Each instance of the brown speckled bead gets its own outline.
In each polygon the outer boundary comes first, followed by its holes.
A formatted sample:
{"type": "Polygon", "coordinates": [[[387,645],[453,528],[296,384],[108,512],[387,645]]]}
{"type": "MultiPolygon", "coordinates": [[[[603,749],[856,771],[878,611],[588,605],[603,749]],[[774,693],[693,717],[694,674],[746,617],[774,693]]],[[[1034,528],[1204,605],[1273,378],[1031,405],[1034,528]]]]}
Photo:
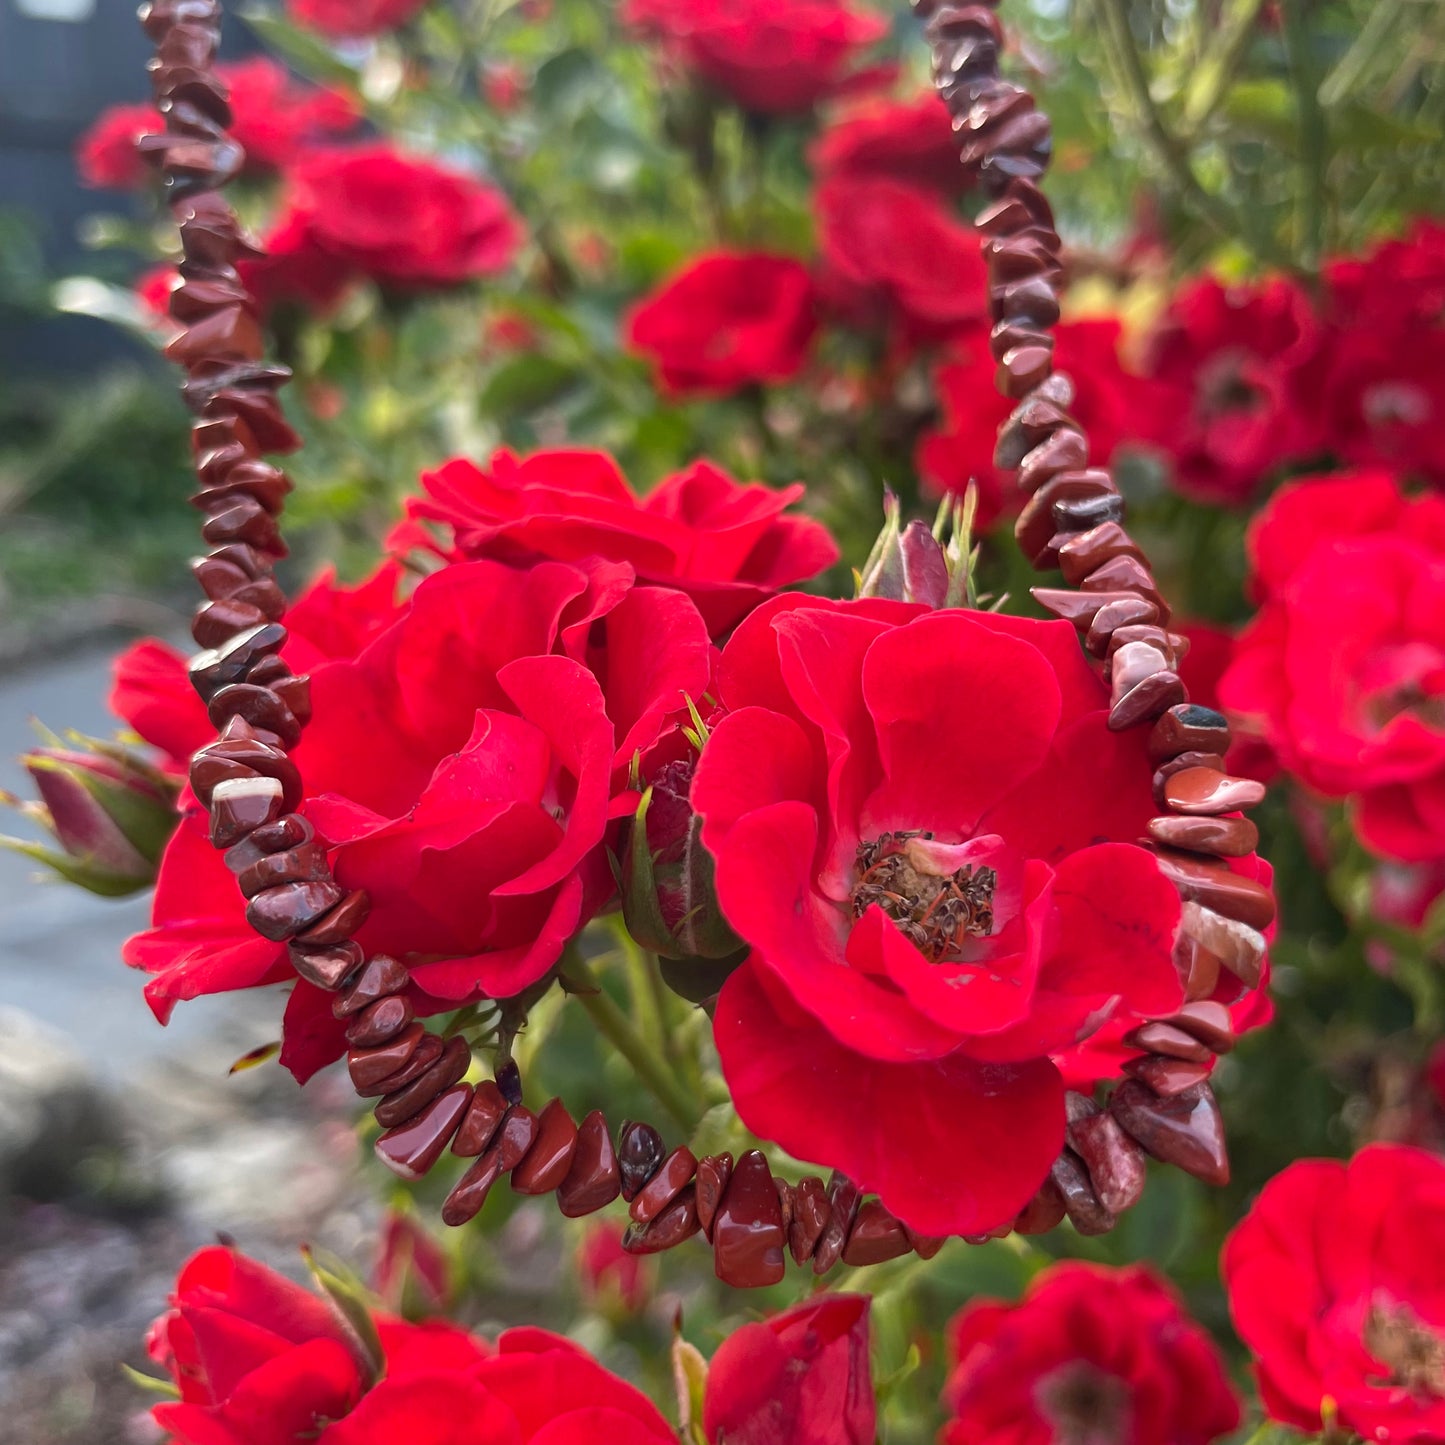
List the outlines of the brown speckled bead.
{"type": "Polygon", "coordinates": [[[1147,1176],[1144,1155],[1138,1144],[1126,1135],[1113,1117],[1091,1105],[1091,1111],[1069,1122],[1067,1133],[1068,1143],[1086,1168],[1095,1195],[1106,1212],[1116,1215],[1132,1207],[1142,1195],[1147,1176]]]}
{"type": "Polygon", "coordinates": [[[1158,610],[1148,599],[1133,593],[1105,594],[1108,598],[1104,606],[1098,609],[1089,620],[1084,639],[1086,651],[1097,657],[1106,656],[1117,631],[1123,628],[1155,625],[1158,620],[1158,610]]]}
{"type": "Polygon", "coordinates": [[[1160,594],[1149,569],[1138,556],[1119,554],[1104,561],[1078,584],[1085,591],[1132,591],[1147,598],[1158,609],[1161,621],[1168,623],[1170,611],[1160,594]]]}
{"type": "Polygon", "coordinates": [[[343,941],[356,933],[369,914],[370,902],[368,892],[358,889],[346,894],[338,904],[327,912],[325,916],[298,935],[299,940],[310,945],[326,945],[343,941]]]}
{"type": "Polygon", "coordinates": [[[660,1168],[666,1152],[664,1143],[658,1131],[649,1124],[624,1122],[618,1138],[617,1156],[620,1173],[622,1198],[630,1203],[660,1168]]]}
{"type": "Polygon", "coordinates": [[[1070,535],[1057,549],[1059,566],[1066,583],[1071,586],[1079,586],[1103,564],[1116,557],[1127,556],[1143,563],[1143,553],[1118,522],[1106,522],[1085,532],[1070,535]]]}
{"type": "Polygon", "coordinates": [[[1091,1236],[1105,1233],[1114,1226],[1116,1216],[1099,1200],[1085,1164],[1072,1150],[1065,1148],[1055,1161],[1050,1174],[1062,1197],[1065,1212],[1077,1231],[1082,1235],[1091,1236]]]}
{"type": "Polygon", "coordinates": [[[354,1085],[359,1089],[369,1087],[387,1078],[403,1067],[413,1055],[420,1044],[426,1031],[424,1025],[418,1020],[405,1027],[403,1032],[383,1045],[351,1049],[348,1058],[348,1068],[354,1085]]]}
{"type": "Polygon", "coordinates": [[[298,848],[263,855],[236,874],[239,891],[248,899],[268,889],[288,882],[326,882],[332,879],[325,849],[315,843],[307,843],[298,848]]]}
{"type": "Polygon", "coordinates": [[[1176,941],[1173,956],[1185,986],[1186,1000],[1206,1000],[1215,992],[1220,976],[1221,963],[1217,955],[1205,948],[1196,940],[1181,932],[1176,941]]]}
{"type": "Polygon", "coordinates": [[[279,942],[302,935],[313,925],[318,922],[344,898],[343,890],[330,881],[286,883],[266,890],[250,899],[246,911],[247,920],[251,927],[264,938],[279,942]]]}
{"type": "Polygon", "coordinates": [[[740,1288],[754,1288],[779,1282],[785,1274],[784,1241],[779,1201],[767,1161],[758,1150],[750,1150],[739,1156],[713,1220],[713,1245],[716,1276],[725,1283],[740,1288]]]}
{"type": "Polygon", "coordinates": [[[576,1148],[567,1176],[557,1190],[557,1199],[560,1210],[566,1217],[580,1217],[600,1209],[617,1197],[620,1192],[620,1170],[605,1118],[598,1110],[587,1115],[579,1126],[576,1148]]]}
{"type": "Polygon", "coordinates": [[[537,1195],[553,1192],[562,1182],[568,1173],[576,1148],[578,1128],[560,1099],[553,1098],[538,1115],[537,1137],[527,1155],[512,1173],[511,1184],[515,1193],[537,1195]]]}
{"type": "Polygon", "coordinates": [[[1209,1084],[1199,1084],[1171,1098],[1161,1098],[1141,1082],[1131,1079],[1119,1084],[1110,1099],[1109,1109],[1126,1133],[1136,1140],[1155,1158],[1172,1163],[1209,1184],[1222,1185],[1229,1182],[1229,1168],[1222,1121],[1209,1084]]]}
{"type": "Polygon", "coordinates": [[[363,965],[363,953],[359,945],[352,942],[322,949],[306,949],[293,943],[288,948],[290,962],[298,975],[318,987],[329,992],[343,988],[351,977],[363,965]]]}

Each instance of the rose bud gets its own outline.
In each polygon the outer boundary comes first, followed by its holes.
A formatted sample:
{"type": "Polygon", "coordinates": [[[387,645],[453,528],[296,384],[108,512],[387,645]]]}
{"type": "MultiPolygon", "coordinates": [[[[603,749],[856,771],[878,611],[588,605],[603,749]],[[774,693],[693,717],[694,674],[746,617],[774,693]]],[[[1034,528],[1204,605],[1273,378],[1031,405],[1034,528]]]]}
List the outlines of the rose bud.
{"type": "Polygon", "coordinates": [[[597,1220],[587,1225],[577,1248],[576,1257],[577,1274],[584,1297],[591,1306],[614,1318],[623,1318],[640,1313],[652,1298],[656,1282],[655,1262],[652,1258],[627,1252],[622,1245],[622,1235],[614,1224],[597,1220]]]}
{"type": "Polygon", "coordinates": [[[903,525],[899,499],[891,490],[885,489],[884,502],[885,523],[861,572],[856,573],[857,595],[919,603],[935,608],[974,606],[978,603],[972,589],[972,526],[977,504],[976,491],[971,485],[962,499],[946,497],[932,530],[919,519],[903,525]]]}
{"type": "MultiPolygon", "coordinates": [[[[700,842],[701,821],[692,809],[689,790],[698,755],[690,749],[687,755],[663,764],[646,790],[628,830],[621,863],[621,890],[625,920],[632,937],[643,947],[672,960],[724,960],[737,953],[742,944],[723,917],[715,896],[713,859],[700,842]]],[[[692,998],[686,988],[677,990],[692,998]]],[[[720,981],[707,992],[715,993],[720,981]]]]}
{"type": "Polygon", "coordinates": [[[391,1311],[401,1314],[446,1311],[454,1295],[453,1270],[446,1252],[410,1213],[390,1208],[384,1218],[371,1278],[372,1289],[391,1311]]]}
{"type": "Polygon", "coordinates": [[[703,1404],[703,1427],[708,1440],[728,1445],[871,1445],[876,1437],[876,1404],[869,1366],[869,1297],[855,1294],[828,1294],[759,1323],[749,1323],[733,1333],[718,1349],[708,1371],[703,1404]]]}
{"type": "Polygon", "coordinates": [[[76,736],[73,740],[84,748],[45,745],[20,758],[39,790],[40,802],[23,802],[5,794],[2,798],[52,832],[59,850],[21,839],[0,839],[5,846],[47,865],[66,879],[103,896],[119,897],[152,886],[160,855],[180,820],[174,806],[179,784],[119,745],[76,736]]]}

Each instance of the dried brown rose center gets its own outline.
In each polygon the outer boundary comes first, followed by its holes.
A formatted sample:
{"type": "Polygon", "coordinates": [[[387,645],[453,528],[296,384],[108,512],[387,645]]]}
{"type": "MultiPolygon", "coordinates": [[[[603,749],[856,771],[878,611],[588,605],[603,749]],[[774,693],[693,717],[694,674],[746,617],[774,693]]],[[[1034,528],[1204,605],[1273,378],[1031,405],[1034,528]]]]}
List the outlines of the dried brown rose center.
{"type": "Polygon", "coordinates": [[[1053,1429],[1053,1445],[1119,1445],[1129,1437],[1129,1391],[1125,1382],[1082,1362],[1057,1371],[1040,1382],[1037,1398],[1040,1411],[1053,1429]]]}
{"type": "Polygon", "coordinates": [[[1414,1394],[1445,1398],[1445,1338],[1422,1322],[1408,1306],[1401,1304],[1374,1307],[1367,1316],[1364,1333],[1365,1346],[1373,1356],[1389,1369],[1388,1383],[1405,1387],[1414,1394]]]}
{"type": "Polygon", "coordinates": [[[879,905],[915,947],[933,963],[962,958],[965,939],[988,937],[993,931],[993,895],[997,880],[995,869],[967,864],[948,875],[926,870],[919,855],[911,855],[907,847],[911,839],[931,840],[932,833],[917,830],[886,833],[858,847],[855,867],[857,882],[852,893],[852,913],[857,919],[873,904],[879,905]]]}

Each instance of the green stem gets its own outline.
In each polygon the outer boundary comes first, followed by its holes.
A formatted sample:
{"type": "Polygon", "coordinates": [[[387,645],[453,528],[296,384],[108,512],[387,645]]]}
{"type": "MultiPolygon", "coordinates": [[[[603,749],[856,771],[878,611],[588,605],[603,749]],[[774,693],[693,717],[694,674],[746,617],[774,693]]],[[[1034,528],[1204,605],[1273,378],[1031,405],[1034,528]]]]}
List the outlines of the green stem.
{"type": "Polygon", "coordinates": [[[1266,0],[1236,0],[1221,21],[1214,43],[1202,57],[1185,92],[1182,113],[1183,132],[1186,137],[1195,137],[1217,110],[1241,64],[1257,29],[1258,18],[1266,0]]]}
{"type": "Polygon", "coordinates": [[[1271,243],[1261,238],[1251,241],[1229,204],[1205,189],[1194,172],[1186,146],[1170,131],[1152,94],[1144,64],[1129,26],[1127,0],[1096,0],[1102,14],[1105,40],[1118,80],[1133,105],[1144,138],[1189,205],[1222,237],[1243,241],[1253,249],[1261,260],[1290,269],[1288,260],[1271,243]]]}
{"type": "Polygon", "coordinates": [[[619,948],[627,971],[629,997],[639,1034],[654,1052],[660,1052],[675,1067],[676,1061],[672,1037],[666,1026],[661,987],[655,957],[640,948],[627,931],[619,914],[616,926],[619,948]]]}
{"type": "Polygon", "coordinates": [[[1379,55],[1383,42],[1388,38],[1405,7],[1406,0],[1376,0],[1355,40],[1319,86],[1318,97],[1321,105],[1331,109],[1347,98],[1368,72],[1379,55]]]}
{"type": "Polygon", "coordinates": [[[1325,228],[1329,139],[1327,121],[1321,105],[1308,53],[1309,37],[1308,23],[1301,0],[1285,0],[1282,11],[1287,66],[1295,95],[1302,171],[1302,181],[1298,200],[1299,246],[1309,272],[1317,272],[1326,246],[1325,228]]]}
{"type": "Polygon", "coordinates": [[[701,1118],[700,1108],[637,1030],[624,1012],[604,990],[589,965],[574,954],[564,962],[560,974],[563,987],[578,1000],[598,1030],[632,1066],[640,1080],[691,1137],[701,1118]]]}

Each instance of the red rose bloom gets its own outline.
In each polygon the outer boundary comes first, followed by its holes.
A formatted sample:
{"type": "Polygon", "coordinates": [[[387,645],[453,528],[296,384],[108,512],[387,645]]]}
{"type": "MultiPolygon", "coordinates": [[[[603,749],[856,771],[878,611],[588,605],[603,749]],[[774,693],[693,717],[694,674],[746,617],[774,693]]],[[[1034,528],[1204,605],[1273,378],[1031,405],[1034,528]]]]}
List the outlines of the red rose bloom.
{"type": "Polygon", "coordinates": [[[837,308],[857,320],[897,320],[909,339],[936,339],[982,320],[987,312],[987,274],[977,235],[930,193],[896,180],[842,175],[821,183],[815,194],[823,272],[821,286],[837,308]]]}
{"type": "Polygon", "coordinates": [[[1108,731],[1106,695],[1066,624],[878,601],[848,603],[791,596],[763,605],[740,626],[723,653],[718,684],[726,711],[705,747],[691,790],[727,920],[753,951],[721,991],[714,1035],[736,1107],[750,1128],[800,1158],[841,1169],[921,1234],[980,1234],[1011,1220],[1043,1182],[1064,1140],[1063,1084],[1053,1060],[1109,1019],[1166,1015],[1184,998],[1172,951],[1181,905],[1150,853],[1135,845],[1154,809],[1143,735],[1108,731]]]}
{"type": "Polygon", "coordinates": [[[1056,1442],[1126,1442],[1130,1445],[1206,1445],[1239,1427],[1241,1413],[1214,1341],[1188,1316],[1173,1289],[1144,1266],[1115,1269],[1081,1263],[1052,1265],[1036,1277],[1019,1304],[977,1299],[956,1316],[949,1327],[952,1368],[943,1398],[954,1415],[939,1438],[946,1445],[1052,1445],[1056,1442]]]}
{"type": "Polygon", "coordinates": [[[286,9],[295,22],[337,39],[353,39],[369,37],[403,25],[424,7],[426,0],[286,0],[286,9]]]}
{"type": "Polygon", "coordinates": [[[876,1438],[876,1404],[869,1366],[868,1296],[830,1293],[761,1322],[744,1325],[725,1340],[710,1362],[703,1404],[703,1428],[708,1439],[718,1445],[872,1445],[876,1438]]]}
{"type": "Polygon", "coordinates": [[[931,91],[912,101],[901,102],[883,98],[869,99],[832,122],[818,137],[808,156],[820,182],[836,177],[900,181],[950,196],[965,190],[968,178],[960,161],[960,144],[946,109],[931,91]]]}
{"type": "Polygon", "coordinates": [[[670,60],[736,101],[744,109],[771,115],[807,111],[816,101],[844,87],[860,51],[882,37],[888,27],[879,16],[849,8],[842,0],[709,0],[683,7],[666,0],[623,0],[622,19],[657,40],[670,60]]]}
{"type": "Polygon", "coordinates": [[[759,253],[736,254],[719,252],[695,258],[630,311],[623,325],[628,347],[653,361],[662,390],[670,397],[724,395],[752,383],[785,381],[800,371],[816,327],[812,282],[805,267],[790,258],[759,253]]]}
{"type": "Polygon", "coordinates": [[[316,241],[302,215],[289,212],[261,242],[264,256],[239,258],[237,268],[245,285],[262,313],[267,314],[279,304],[292,303],[322,315],[333,309],[358,278],[358,273],[339,261],[316,241]]]}
{"type": "MultiPolygon", "coordinates": [[[[537,980],[613,890],[602,838],[610,818],[636,805],[624,792],[629,759],[652,743],[682,697],[699,697],[708,683],[710,644],[696,608],[677,590],[633,586],[627,565],[541,563],[526,570],[482,560],[448,567],[422,581],[397,617],[347,657],[310,662],[314,715],[294,756],[308,791],[301,810],[332,849],[331,867],[342,887],[368,889],[372,911],[357,935],[364,948],[407,957],[423,1014],[480,996],[510,997],[537,980]]],[[[145,993],[162,1021],[178,1000],[287,978],[286,950],[248,929],[242,900],[219,855],[209,848],[201,815],[191,814],[162,859],[151,930],[128,941],[126,961],[155,975],[145,993]]],[[[288,1004],[282,1062],[303,1078],[342,1052],[342,1035],[325,994],[300,981],[288,1004]]]]}
{"type": "Polygon", "coordinates": [[[163,754],[165,764],[173,771],[184,773],[195,750],[214,740],[217,731],[208,716],[205,704],[189,683],[184,656],[166,643],[148,638],[127,648],[112,662],[112,686],[108,701],[111,712],[125,721],[135,733],[163,754]]]}
{"type": "MultiPolygon", "coordinates": [[[[971,480],[978,485],[979,503],[975,524],[984,529],[1000,516],[1016,512],[1024,499],[1009,473],[997,469],[993,461],[998,432],[1014,404],[999,395],[994,382],[996,367],[984,332],[973,335],[956,359],[939,366],[935,380],[944,419],[942,427],[921,436],[914,458],[921,477],[935,490],[961,493],[971,480]]],[[[1152,406],[1153,389],[1148,381],[1124,372],[1119,353],[1122,326],[1113,317],[1061,322],[1055,329],[1057,369],[1068,374],[1077,396],[1070,410],[1086,432],[1097,465],[1107,464],[1122,441],[1139,436],[1137,419],[1152,406]]]]}
{"type": "Polygon", "coordinates": [[[178,1276],[172,1311],[151,1327],[149,1351],[180,1388],[181,1400],[154,1406],[153,1417],[177,1445],[392,1445],[591,1445],[600,1440],[625,1440],[634,1445],[672,1445],[676,1438],[650,1401],[568,1341],[535,1328],[505,1331],[494,1347],[441,1319],[414,1324],[382,1315],[372,1317],[381,1359],[367,1359],[359,1340],[323,1300],[230,1249],[211,1248],[194,1255],[178,1276]]]}
{"type": "Polygon", "coordinates": [[[77,167],[84,185],[97,188],[130,189],[141,185],[151,172],[136,150],[136,143],[142,136],[161,129],[161,120],[153,106],[145,103],[110,107],[103,111],[77,141],[74,150],[77,167]]]}
{"type": "Polygon", "coordinates": [[[1267,1183],[1250,1212],[1225,1241],[1221,1268],[1236,1329],[1257,1358],[1261,1396],[1270,1418],[1316,1433],[1329,1416],[1370,1441],[1433,1443],[1445,1437],[1445,1204],[1445,1160],[1409,1146],[1373,1145],[1350,1161],[1300,1160],[1267,1183]]]}
{"type": "Polygon", "coordinates": [[[1274,750],[1284,767],[1317,793],[1355,801],[1356,827],[1367,846],[1387,857],[1416,863],[1445,855],[1445,723],[1440,719],[1445,677],[1445,501],[1431,496],[1409,501],[1386,473],[1364,473],[1333,479],[1306,479],[1281,489],[1256,519],[1248,536],[1253,586],[1263,605],[1239,638],[1234,659],[1220,682],[1220,701],[1274,750]]]}
{"type": "Polygon", "coordinates": [[[293,162],[306,144],[327,135],[341,134],[354,128],[362,117],[350,98],[334,90],[298,85],[278,63],[263,56],[246,61],[217,67],[217,76],[228,89],[233,118],[230,133],[246,152],[246,173],[255,174],[277,171],[293,162]]]}
{"type": "Polygon", "coordinates": [[[1255,287],[1227,287],[1208,276],[1187,285],[1175,297],[1151,346],[1147,374],[1175,392],[1173,398],[1139,419],[1157,426],[1153,439],[1173,457],[1179,489],[1202,500],[1239,504],[1281,464],[1311,457],[1324,446],[1320,400],[1305,380],[1320,346],[1320,326],[1304,294],[1293,283],[1279,278],[1255,287]]]}
{"type": "Polygon", "coordinates": [[[782,513],[805,491],[801,484],[775,491],[758,484],[740,485],[706,461],[670,478],[639,500],[610,458],[599,452],[543,451],[520,460],[508,451],[497,451],[485,471],[461,458],[421,477],[426,498],[407,501],[407,521],[394,531],[387,544],[397,552],[424,545],[452,559],[490,556],[520,562],[543,557],[569,561],[591,556],[631,566],[642,581],[677,588],[693,598],[714,637],[724,633],[763,599],[832,565],[839,553],[827,530],[811,519],[782,513]],[[440,550],[421,522],[438,523],[452,531],[452,547],[440,550]]]}
{"type": "Polygon", "coordinates": [[[308,246],[330,258],[333,267],[348,268],[382,283],[405,288],[450,286],[501,270],[509,263],[521,240],[520,227],[501,192],[469,175],[394,151],[383,143],[361,147],[312,150],[288,174],[287,206],[275,229],[284,237],[299,232],[308,246]]]}

